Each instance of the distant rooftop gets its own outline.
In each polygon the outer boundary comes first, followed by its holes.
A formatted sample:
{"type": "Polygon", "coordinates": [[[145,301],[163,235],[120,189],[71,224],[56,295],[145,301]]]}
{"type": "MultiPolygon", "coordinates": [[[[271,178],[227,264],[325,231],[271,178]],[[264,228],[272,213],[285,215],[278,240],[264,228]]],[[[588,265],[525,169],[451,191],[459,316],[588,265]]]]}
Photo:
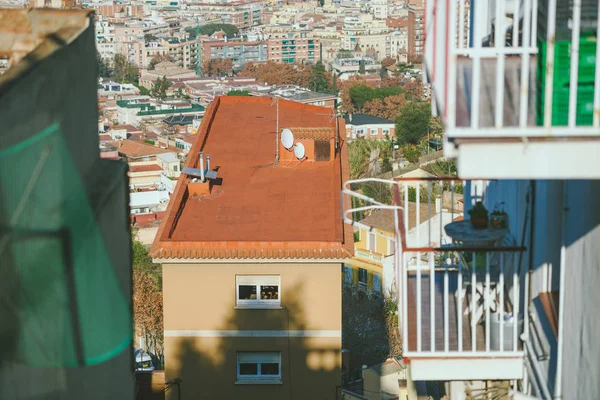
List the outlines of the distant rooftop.
{"type": "MultiPolygon", "coordinates": [[[[184,173],[179,179],[164,222],[157,235],[151,253],[154,258],[299,258],[338,259],[351,257],[353,250],[352,230],[344,225],[341,218],[341,190],[348,171],[345,145],[341,141],[343,156],[337,151],[333,160],[324,162],[306,161],[275,165],[276,147],[276,109],[271,98],[257,97],[234,97],[222,96],[209,106],[186,163],[187,167],[197,166],[200,150],[211,155],[211,169],[218,168],[218,175],[222,182],[213,186],[211,194],[199,197],[188,194],[188,178],[184,173]]],[[[298,132],[298,138],[303,137],[323,140],[334,136],[335,124],[328,115],[320,115],[323,108],[280,99],[279,104],[279,128],[289,127],[298,132]]],[[[343,120],[339,130],[343,132],[343,120]]]]}
{"type": "Polygon", "coordinates": [[[394,121],[366,114],[358,113],[354,113],[356,114],[347,115],[344,117],[346,124],[357,125],[367,125],[386,124],[384,125],[394,124],[394,121]]]}

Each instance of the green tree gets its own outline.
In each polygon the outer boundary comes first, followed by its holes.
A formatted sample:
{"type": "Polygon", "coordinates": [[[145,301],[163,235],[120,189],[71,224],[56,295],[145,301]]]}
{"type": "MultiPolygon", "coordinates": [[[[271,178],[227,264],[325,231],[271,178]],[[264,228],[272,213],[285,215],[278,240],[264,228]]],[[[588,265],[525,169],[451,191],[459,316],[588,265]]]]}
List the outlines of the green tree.
{"type": "Polygon", "coordinates": [[[352,52],[353,51],[341,49],[343,50],[339,50],[336,57],[339,59],[353,58],[352,57],[352,52]]]}
{"type": "Polygon", "coordinates": [[[158,39],[155,35],[149,33],[144,35],[144,39],[146,42],[155,41],[158,39]]]}
{"type": "Polygon", "coordinates": [[[167,79],[164,75],[163,78],[158,77],[151,92],[152,96],[162,100],[165,100],[167,97],[167,90],[172,86],[172,82],[167,79]]]}
{"type": "Polygon", "coordinates": [[[99,52],[96,52],[96,58],[98,66],[98,75],[103,78],[110,77],[112,72],[108,64],[104,60],[101,56],[99,52]]]}
{"type": "Polygon", "coordinates": [[[403,107],[395,122],[396,128],[396,135],[401,145],[402,144],[411,144],[416,145],[428,132],[431,116],[431,107],[430,103],[424,102],[410,102],[405,106],[403,107]]]}
{"type": "Polygon", "coordinates": [[[115,54],[114,60],[113,79],[120,83],[130,83],[137,84],[138,82],[139,72],[137,67],[129,62],[125,56],[121,54],[115,54]]]}
{"type": "Polygon", "coordinates": [[[374,89],[367,86],[359,85],[361,86],[355,86],[350,88],[349,93],[352,100],[352,104],[360,111],[366,102],[370,101],[376,98],[374,89]]]}
{"type": "Polygon", "coordinates": [[[310,74],[310,81],[308,85],[309,89],[316,92],[328,93],[331,89],[327,80],[325,73],[325,68],[323,64],[319,60],[312,68],[310,74]]]}
{"type": "MultiPolygon", "coordinates": [[[[200,34],[205,35],[211,35],[218,31],[222,31],[228,36],[234,36],[238,35],[239,31],[235,25],[219,23],[210,23],[200,27],[200,34]]],[[[185,29],[191,36],[196,37],[196,27],[189,27],[185,29]]]]}
{"type": "Polygon", "coordinates": [[[364,60],[360,60],[359,63],[359,69],[358,73],[361,75],[364,75],[366,73],[365,62],[364,60]]]}
{"type": "Polygon", "coordinates": [[[406,145],[402,148],[402,152],[405,158],[411,163],[417,163],[419,160],[420,154],[416,147],[416,146],[409,144],[407,145],[406,145]]]}
{"type": "Polygon", "coordinates": [[[227,93],[227,96],[250,96],[249,92],[246,90],[232,90],[227,93]]]}

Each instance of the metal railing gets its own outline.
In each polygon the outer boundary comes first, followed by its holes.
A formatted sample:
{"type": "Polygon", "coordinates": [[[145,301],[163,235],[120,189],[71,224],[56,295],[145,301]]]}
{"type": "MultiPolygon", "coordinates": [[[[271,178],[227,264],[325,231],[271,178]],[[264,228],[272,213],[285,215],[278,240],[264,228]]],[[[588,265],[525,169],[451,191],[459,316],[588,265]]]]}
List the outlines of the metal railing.
{"type": "Polygon", "coordinates": [[[490,242],[488,238],[467,243],[457,243],[448,236],[445,229],[448,224],[462,220],[466,209],[471,208],[471,204],[465,204],[464,190],[469,189],[467,201],[474,202],[483,198],[483,182],[468,182],[455,178],[397,178],[393,180],[368,178],[348,181],[344,186],[344,220],[355,227],[394,240],[394,274],[398,305],[399,328],[403,338],[403,357],[412,357],[521,357],[523,353],[521,338],[525,322],[522,317],[527,314],[526,292],[529,287],[520,273],[520,255],[524,250],[510,234],[490,242]]]}
{"type": "Polygon", "coordinates": [[[595,46],[600,30],[600,17],[597,0],[528,0],[498,1],[487,9],[491,3],[462,0],[426,1],[425,62],[428,80],[434,88],[437,111],[445,120],[446,134],[449,138],[548,137],[581,137],[600,136],[600,68],[596,65],[600,58],[600,46],[595,46]]]}

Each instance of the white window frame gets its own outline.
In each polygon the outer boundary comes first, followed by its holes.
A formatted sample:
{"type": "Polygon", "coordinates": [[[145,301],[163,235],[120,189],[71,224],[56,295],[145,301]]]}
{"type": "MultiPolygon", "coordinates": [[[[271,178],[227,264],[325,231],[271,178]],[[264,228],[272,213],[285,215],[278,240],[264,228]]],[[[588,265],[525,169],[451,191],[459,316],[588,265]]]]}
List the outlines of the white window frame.
{"type": "Polygon", "coordinates": [[[369,135],[371,136],[375,136],[379,134],[379,129],[377,128],[369,128],[369,135]]]}
{"type": "Polygon", "coordinates": [[[235,292],[236,300],[236,308],[281,308],[281,298],[282,292],[280,275],[236,275],[236,294],[235,292]],[[274,300],[266,300],[258,298],[254,300],[239,299],[239,285],[257,285],[256,289],[257,297],[260,296],[260,286],[273,286],[276,284],[278,287],[278,299],[274,300]]]}
{"type": "Polygon", "coordinates": [[[237,383],[264,381],[270,381],[273,383],[281,383],[282,369],[281,352],[261,352],[241,351],[236,352],[236,369],[237,383]],[[247,355],[257,359],[257,375],[240,375],[240,355],[247,355]],[[267,361],[264,363],[271,363],[272,359],[275,355],[278,359],[279,369],[279,375],[261,375],[261,363],[260,361],[261,357],[267,361]]]}
{"type": "Polygon", "coordinates": [[[390,133],[390,128],[383,128],[382,130],[382,134],[385,135],[387,134],[388,136],[390,133]]]}
{"type": "Polygon", "coordinates": [[[366,242],[367,250],[374,252],[375,250],[376,252],[376,247],[377,243],[376,236],[375,232],[367,232],[366,238],[367,244],[366,242]]]}

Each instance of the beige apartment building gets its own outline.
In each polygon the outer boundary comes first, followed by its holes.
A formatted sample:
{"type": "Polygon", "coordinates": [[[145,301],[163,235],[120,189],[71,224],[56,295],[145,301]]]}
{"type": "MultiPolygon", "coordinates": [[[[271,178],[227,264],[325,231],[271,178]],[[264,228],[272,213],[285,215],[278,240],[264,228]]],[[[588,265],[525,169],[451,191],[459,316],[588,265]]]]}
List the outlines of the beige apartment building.
{"type": "MultiPolygon", "coordinates": [[[[339,133],[344,131],[344,120],[332,121],[319,107],[283,100],[273,103],[271,98],[222,96],[215,99],[208,108],[185,166],[200,169],[191,175],[183,173],[178,182],[162,225],[151,250],[152,258],[163,265],[163,286],[166,380],[182,379],[181,392],[187,398],[234,399],[281,399],[301,393],[303,398],[331,400],[341,384],[341,274],[343,263],[353,255],[353,231],[340,219],[342,182],[348,178],[346,146],[339,133]],[[284,128],[292,131],[292,136],[281,136],[284,128]]],[[[175,391],[169,391],[168,397],[177,398],[175,391]]]]}

